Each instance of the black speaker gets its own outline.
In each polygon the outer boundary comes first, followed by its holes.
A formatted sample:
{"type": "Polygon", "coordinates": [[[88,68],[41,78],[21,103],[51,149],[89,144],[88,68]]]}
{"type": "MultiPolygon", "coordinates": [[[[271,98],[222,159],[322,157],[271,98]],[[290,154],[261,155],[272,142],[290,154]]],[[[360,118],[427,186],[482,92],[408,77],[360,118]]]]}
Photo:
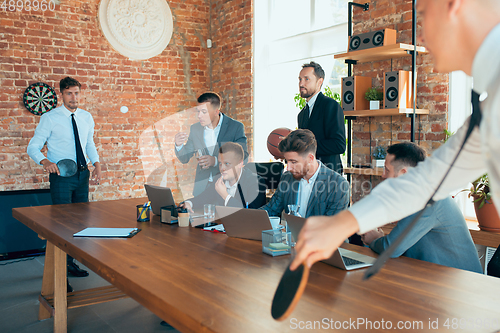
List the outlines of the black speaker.
{"type": "Polygon", "coordinates": [[[374,31],[362,34],[354,35],[350,37],[348,51],[350,52],[354,51],[367,49],[376,47],[386,45],[396,44],[396,31],[392,29],[384,29],[382,30],[374,31]]]}
{"type": "Polygon", "coordinates": [[[342,107],[344,111],[360,110],[364,110],[369,109],[369,102],[364,97],[364,95],[368,89],[370,89],[372,85],[372,77],[352,76],[342,78],[342,107]]]}
{"type": "Polygon", "coordinates": [[[393,71],[391,72],[386,72],[384,82],[384,108],[411,108],[413,101],[412,76],[412,72],[408,71],[393,71]]]}

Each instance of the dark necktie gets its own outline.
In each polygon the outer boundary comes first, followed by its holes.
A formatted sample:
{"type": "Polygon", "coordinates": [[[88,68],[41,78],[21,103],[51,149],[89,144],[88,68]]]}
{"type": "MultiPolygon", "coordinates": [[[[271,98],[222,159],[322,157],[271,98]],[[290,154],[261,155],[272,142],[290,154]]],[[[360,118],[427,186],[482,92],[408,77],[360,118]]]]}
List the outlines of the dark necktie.
{"type": "Polygon", "coordinates": [[[310,115],[310,111],[309,106],[306,102],[306,105],[304,109],[305,110],[304,123],[304,128],[307,128],[308,126],[310,115]]]}
{"type": "MultiPolygon", "coordinates": [[[[482,117],[480,109],[480,105],[479,98],[481,96],[474,91],[472,91],[471,99],[472,103],[472,109],[473,109],[470,121],[472,123],[469,127],[469,131],[472,132],[472,130],[475,126],[479,126],[482,117]]],[[[470,133],[467,134],[470,135],[470,133]]]]}
{"type": "Polygon", "coordinates": [[[74,130],[75,146],[76,150],[77,164],[78,168],[79,168],[86,165],[86,161],[83,152],[81,144],[79,137],[77,125],[74,116],[74,112],[71,116],[72,118],[73,132],[74,130]]]}

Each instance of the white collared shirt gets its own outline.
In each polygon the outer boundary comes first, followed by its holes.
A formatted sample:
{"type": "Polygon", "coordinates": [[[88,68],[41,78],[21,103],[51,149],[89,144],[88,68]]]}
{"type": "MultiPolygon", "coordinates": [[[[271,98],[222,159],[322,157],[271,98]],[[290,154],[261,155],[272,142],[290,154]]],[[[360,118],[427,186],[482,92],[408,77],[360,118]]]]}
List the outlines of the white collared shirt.
{"type": "MultiPolygon", "coordinates": [[[[52,110],[44,114],[40,117],[40,121],[36,128],[33,138],[29,142],[27,150],[28,155],[38,164],[46,158],[54,164],[63,159],[73,159],[76,163],[76,149],[72,122],[71,117],[72,113],[63,105],[52,110]],[[40,151],[43,147],[47,142],[47,158],[40,151]]],[[[90,158],[91,163],[99,162],[99,157],[93,139],[95,125],[91,114],[85,110],[77,109],[74,114],[75,120],[77,124],[78,133],[82,148],[87,164],[90,158]]]]}
{"type": "Polygon", "coordinates": [[[311,98],[307,103],[309,107],[309,116],[311,116],[314,106],[316,100],[320,92],[319,90],[315,95],[311,97],[311,98]]]}
{"type": "MultiPolygon", "coordinates": [[[[487,172],[490,180],[490,187],[496,208],[500,213],[500,42],[500,23],[486,37],[475,56],[473,63],[472,72],[474,83],[474,90],[479,94],[488,93],[488,97],[481,103],[482,117],[480,128],[475,128],[451,171],[438,192],[434,197],[435,201],[445,198],[452,192],[458,189],[469,188],[468,184],[487,172]]],[[[442,146],[438,149],[428,158],[400,177],[386,180],[375,188],[372,193],[353,205],[349,210],[356,218],[360,228],[359,233],[363,233],[390,222],[396,221],[422,209],[442,178],[460,148],[466,133],[469,122],[468,119],[465,124],[442,146]]]]}
{"type": "Polygon", "coordinates": [[[317,161],[318,165],[317,169],[313,175],[309,180],[302,178],[299,183],[299,188],[297,196],[297,203],[299,206],[299,211],[300,216],[305,217],[306,215],[308,202],[315,182],[318,176],[322,164],[318,159],[317,161]]]}

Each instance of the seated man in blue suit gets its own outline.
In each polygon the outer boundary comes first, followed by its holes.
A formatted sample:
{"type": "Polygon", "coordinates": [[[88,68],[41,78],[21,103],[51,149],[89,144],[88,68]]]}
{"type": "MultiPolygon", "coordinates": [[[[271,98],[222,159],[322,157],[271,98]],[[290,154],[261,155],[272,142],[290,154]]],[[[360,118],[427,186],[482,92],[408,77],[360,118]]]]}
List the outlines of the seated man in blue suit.
{"type": "Polygon", "coordinates": [[[289,213],[288,205],[299,205],[298,213],[303,217],[319,215],[334,215],[338,212],[346,209],[349,202],[349,184],[341,175],[325,166],[322,162],[316,159],[317,142],[313,133],[306,129],[299,129],[292,132],[280,142],[278,149],[283,153],[287,163],[287,170],[282,176],[277,190],[268,204],[261,208],[267,211],[270,216],[280,216],[282,211],[289,213]]]}
{"type": "MultiPolygon", "coordinates": [[[[405,256],[442,265],[481,273],[482,271],[477,252],[464,218],[458,207],[451,197],[435,202],[437,203],[426,209],[424,214],[396,250],[392,257],[405,256]]],[[[417,164],[425,159],[425,151],[412,142],[405,142],[390,146],[387,151],[383,178],[395,178],[406,173],[409,168],[417,166],[417,164]]],[[[375,253],[381,253],[393,243],[412,221],[418,212],[399,221],[390,233],[384,236],[384,232],[380,228],[368,232],[362,235],[362,239],[375,253]]]]}
{"type": "Polygon", "coordinates": [[[249,169],[244,167],[244,153],[243,148],[238,143],[228,142],[220,146],[218,158],[220,174],[201,194],[191,199],[184,202],[181,206],[187,208],[191,213],[194,209],[203,210],[203,204],[214,204],[220,206],[225,206],[245,208],[258,208],[265,204],[266,199],[264,181],[259,181],[259,177],[249,169]]]}

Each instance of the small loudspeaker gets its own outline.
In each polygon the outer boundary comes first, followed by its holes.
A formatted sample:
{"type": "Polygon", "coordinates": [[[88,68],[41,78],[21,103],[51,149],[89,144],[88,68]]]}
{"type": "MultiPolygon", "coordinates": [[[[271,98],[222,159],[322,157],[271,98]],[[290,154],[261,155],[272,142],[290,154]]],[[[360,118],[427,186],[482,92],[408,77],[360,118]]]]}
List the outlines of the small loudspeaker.
{"type": "Polygon", "coordinates": [[[344,111],[359,110],[365,110],[369,109],[369,101],[364,98],[366,91],[371,88],[372,84],[372,77],[352,76],[348,77],[342,78],[342,107],[344,111]]]}
{"type": "Polygon", "coordinates": [[[372,48],[376,47],[381,46],[396,44],[396,30],[390,29],[384,29],[382,30],[374,31],[358,35],[354,35],[349,38],[348,52],[354,51],[372,48]]]}
{"type": "Polygon", "coordinates": [[[394,71],[385,73],[384,88],[384,108],[412,108],[413,106],[412,72],[408,71],[394,71]]]}

